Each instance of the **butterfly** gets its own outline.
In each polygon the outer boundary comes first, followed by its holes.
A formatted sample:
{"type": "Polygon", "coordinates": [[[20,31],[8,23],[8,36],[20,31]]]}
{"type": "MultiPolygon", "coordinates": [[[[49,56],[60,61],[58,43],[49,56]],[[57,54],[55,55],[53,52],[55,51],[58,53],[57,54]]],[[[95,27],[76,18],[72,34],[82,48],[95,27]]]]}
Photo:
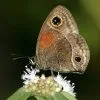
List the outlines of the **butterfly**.
{"type": "MultiPolygon", "coordinates": [[[[88,46],[85,40],[82,35],[79,34],[79,31],[76,23],[72,15],[69,11],[69,10],[64,7],[64,6],[58,5],[60,6],[55,7],[50,13],[44,22],[41,29],[37,40],[36,51],[36,55],[34,61],[35,59],[36,68],[42,69],[45,70],[50,70],[58,72],[62,72],[66,73],[70,72],[83,73],[86,69],[89,62],[90,56],[90,51],[88,46]]],[[[31,64],[34,65],[34,62],[32,58],[29,58],[31,64]]]]}
{"type": "Polygon", "coordinates": [[[48,70],[63,72],[84,72],[88,64],[90,57],[90,51],[88,46],[85,40],[82,35],[79,34],[79,31],[76,23],[72,15],[69,11],[69,10],[64,7],[65,6],[58,5],[60,6],[55,7],[50,13],[44,22],[41,29],[37,40],[36,51],[36,56],[35,61],[39,69],[48,70]]]}

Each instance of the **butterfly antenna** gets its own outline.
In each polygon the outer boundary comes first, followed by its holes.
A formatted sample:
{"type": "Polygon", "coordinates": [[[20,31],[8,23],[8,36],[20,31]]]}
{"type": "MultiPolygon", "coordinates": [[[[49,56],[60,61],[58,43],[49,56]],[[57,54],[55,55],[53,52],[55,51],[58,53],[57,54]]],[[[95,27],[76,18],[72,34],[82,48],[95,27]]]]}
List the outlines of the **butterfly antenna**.
{"type": "Polygon", "coordinates": [[[11,54],[13,60],[23,59],[27,58],[25,59],[28,59],[29,63],[25,66],[30,66],[28,65],[35,66],[36,65],[35,61],[35,57],[32,57],[24,56],[20,54],[11,54]],[[16,56],[17,56],[17,57],[16,58],[16,56]]]}
{"type": "Polygon", "coordinates": [[[20,54],[11,54],[13,60],[16,60],[26,58],[28,59],[28,56],[24,56],[20,54]]]}
{"type": "Polygon", "coordinates": [[[29,58],[27,57],[15,57],[17,58],[13,58],[13,60],[23,59],[24,58],[29,58]]]}

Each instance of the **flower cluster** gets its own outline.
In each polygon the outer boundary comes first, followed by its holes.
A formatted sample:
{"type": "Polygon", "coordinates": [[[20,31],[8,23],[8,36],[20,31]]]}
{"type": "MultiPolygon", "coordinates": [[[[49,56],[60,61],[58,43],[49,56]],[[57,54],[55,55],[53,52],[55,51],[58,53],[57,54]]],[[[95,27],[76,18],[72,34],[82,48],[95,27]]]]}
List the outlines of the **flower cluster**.
{"type": "Polygon", "coordinates": [[[37,94],[51,94],[51,95],[57,92],[61,92],[62,91],[70,93],[70,94],[75,96],[74,89],[75,85],[74,87],[74,83],[70,84],[72,83],[68,80],[65,80],[65,78],[63,79],[61,75],[60,76],[59,72],[57,76],[44,77],[46,76],[44,74],[39,77],[37,74],[38,72],[39,74],[39,70],[35,69],[34,70],[31,66],[29,69],[26,65],[26,71],[24,71],[24,75],[23,73],[22,78],[24,81],[23,81],[26,92],[33,92],[37,94]]]}

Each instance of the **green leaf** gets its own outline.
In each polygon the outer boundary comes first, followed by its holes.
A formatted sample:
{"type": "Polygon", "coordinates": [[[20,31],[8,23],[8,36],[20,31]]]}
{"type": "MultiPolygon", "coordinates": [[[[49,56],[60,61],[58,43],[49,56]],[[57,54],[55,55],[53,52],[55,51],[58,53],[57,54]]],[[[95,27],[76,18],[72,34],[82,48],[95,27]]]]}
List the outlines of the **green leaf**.
{"type": "Polygon", "coordinates": [[[73,96],[66,92],[61,92],[61,94],[67,98],[69,99],[67,100],[78,100],[74,97],[76,96],[73,96]]]}
{"type": "Polygon", "coordinates": [[[74,97],[76,96],[73,96],[66,92],[59,92],[61,93],[56,93],[54,96],[54,100],[78,100],[74,97]]]}
{"type": "Polygon", "coordinates": [[[54,100],[68,100],[68,98],[67,98],[60,93],[56,93],[54,96],[54,100]]]}
{"type": "Polygon", "coordinates": [[[25,92],[24,88],[21,88],[19,89],[11,96],[6,100],[27,100],[27,98],[31,96],[31,93],[25,92]]]}
{"type": "Polygon", "coordinates": [[[59,92],[52,95],[46,95],[48,94],[43,95],[37,94],[37,95],[33,92],[25,92],[25,90],[22,86],[22,88],[18,89],[14,94],[7,99],[8,100],[77,100],[75,97],[75,96],[68,94],[70,93],[63,92],[59,92]]]}

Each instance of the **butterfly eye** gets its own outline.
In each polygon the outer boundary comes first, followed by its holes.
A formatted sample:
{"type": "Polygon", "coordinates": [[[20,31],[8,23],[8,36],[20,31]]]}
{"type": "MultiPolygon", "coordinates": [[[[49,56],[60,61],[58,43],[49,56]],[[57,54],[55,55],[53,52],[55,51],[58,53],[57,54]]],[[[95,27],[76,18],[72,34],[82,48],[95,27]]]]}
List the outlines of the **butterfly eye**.
{"type": "Polygon", "coordinates": [[[57,16],[53,18],[52,21],[53,25],[57,25],[57,26],[61,24],[61,18],[57,16]]]}
{"type": "Polygon", "coordinates": [[[75,58],[76,63],[77,62],[81,62],[81,57],[77,56],[75,58]]]}

